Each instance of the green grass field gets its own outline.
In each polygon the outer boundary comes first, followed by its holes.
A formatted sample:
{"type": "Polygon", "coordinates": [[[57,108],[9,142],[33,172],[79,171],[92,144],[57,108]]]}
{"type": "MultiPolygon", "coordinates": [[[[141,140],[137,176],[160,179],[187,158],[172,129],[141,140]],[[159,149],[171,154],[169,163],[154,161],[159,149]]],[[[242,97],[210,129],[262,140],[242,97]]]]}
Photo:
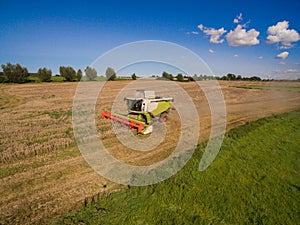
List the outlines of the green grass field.
{"type": "Polygon", "coordinates": [[[240,86],[231,86],[237,88],[251,89],[268,90],[287,91],[296,92],[300,92],[300,87],[294,87],[278,86],[264,86],[248,85],[244,85],[240,86]]]}
{"type": "Polygon", "coordinates": [[[71,213],[57,222],[59,224],[197,224],[299,224],[300,218],[300,162],[300,111],[298,111],[259,120],[234,129],[227,133],[220,152],[216,159],[208,169],[203,172],[197,170],[201,157],[205,148],[204,144],[198,147],[192,158],[181,171],[169,179],[154,185],[143,187],[131,187],[103,198],[91,206],[83,207],[81,211],[71,213]]]}

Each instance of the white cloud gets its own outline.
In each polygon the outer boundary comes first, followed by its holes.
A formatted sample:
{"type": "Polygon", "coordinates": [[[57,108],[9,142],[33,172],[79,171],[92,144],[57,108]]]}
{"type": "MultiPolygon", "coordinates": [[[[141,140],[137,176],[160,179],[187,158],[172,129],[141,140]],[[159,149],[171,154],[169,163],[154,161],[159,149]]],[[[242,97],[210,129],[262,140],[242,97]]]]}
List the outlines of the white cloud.
{"type": "Polygon", "coordinates": [[[289,22],[284,20],[285,21],[279,22],[275,25],[269,27],[267,31],[268,34],[267,39],[267,43],[269,44],[280,43],[282,46],[279,48],[284,49],[293,47],[292,42],[296,42],[300,40],[300,36],[298,32],[296,30],[292,29],[288,29],[289,25],[289,22]]]}
{"type": "Polygon", "coordinates": [[[289,53],[290,52],[285,51],[281,53],[280,53],[276,56],[277,58],[284,59],[288,57],[289,53]]]}
{"type": "Polygon", "coordinates": [[[240,23],[242,20],[242,13],[241,13],[237,16],[236,17],[233,21],[233,23],[240,23]]]}
{"type": "Polygon", "coordinates": [[[272,71],[272,77],[275,79],[280,79],[291,80],[300,79],[300,71],[295,69],[288,69],[284,70],[276,70],[272,71]]]}
{"type": "Polygon", "coordinates": [[[211,28],[204,27],[204,25],[200,24],[199,23],[198,28],[202,31],[208,36],[210,36],[210,43],[219,44],[219,43],[223,43],[224,41],[224,39],[220,39],[221,36],[225,33],[226,33],[226,31],[223,27],[219,29],[211,28]]]}
{"type": "Polygon", "coordinates": [[[263,56],[259,56],[258,59],[263,59],[263,56]]]}
{"type": "Polygon", "coordinates": [[[278,63],[281,65],[285,65],[285,62],[281,61],[278,63]]]}
{"type": "Polygon", "coordinates": [[[286,73],[297,73],[300,72],[296,69],[288,69],[287,68],[286,73]]]}
{"type": "Polygon", "coordinates": [[[252,29],[248,31],[245,30],[247,29],[243,29],[242,25],[239,24],[234,30],[234,31],[231,30],[226,36],[227,41],[230,46],[246,46],[259,44],[259,40],[256,38],[259,36],[260,32],[259,32],[254,29],[252,29]]]}
{"type": "Polygon", "coordinates": [[[193,32],[186,32],[186,35],[198,35],[200,33],[196,31],[191,31],[193,32]]]}
{"type": "Polygon", "coordinates": [[[275,70],[272,72],[282,74],[283,73],[287,74],[290,73],[294,74],[295,73],[299,73],[300,71],[296,69],[288,68],[290,69],[282,70],[275,70]]]}
{"type": "Polygon", "coordinates": [[[236,54],[232,57],[236,57],[236,58],[240,56],[237,54],[236,54]]]}
{"type": "Polygon", "coordinates": [[[210,54],[211,53],[214,53],[215,51],[211,49],[209,49],[210,54]]]}
{"type": "Polygon", "coordinates": [[[283,73],[283,71],[278,69],[271,71],[274,73],[283,73]]]}

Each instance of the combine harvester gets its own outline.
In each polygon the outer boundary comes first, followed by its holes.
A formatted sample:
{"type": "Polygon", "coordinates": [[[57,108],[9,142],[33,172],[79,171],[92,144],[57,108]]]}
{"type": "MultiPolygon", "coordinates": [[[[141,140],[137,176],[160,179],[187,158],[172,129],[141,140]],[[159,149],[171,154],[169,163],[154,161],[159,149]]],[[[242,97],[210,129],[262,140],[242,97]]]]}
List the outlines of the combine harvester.
{"type": "Polygon", "coordinates": [[[134,98],[125,97],[124,101],[126,101],[128,111],[128,115],[123,115],[114,113],[106,112],[106,111],[102,113],[102,119],[110,119],[120,124],[129,128],[134,131],[138,134],[150,134],[153,130],[153,123],[158,120],[161,122],[167,122],[168,114],[172,106],[171,102],[173,102],[173,98],[156,97],[154,91],[137,90],[134,98]]]}

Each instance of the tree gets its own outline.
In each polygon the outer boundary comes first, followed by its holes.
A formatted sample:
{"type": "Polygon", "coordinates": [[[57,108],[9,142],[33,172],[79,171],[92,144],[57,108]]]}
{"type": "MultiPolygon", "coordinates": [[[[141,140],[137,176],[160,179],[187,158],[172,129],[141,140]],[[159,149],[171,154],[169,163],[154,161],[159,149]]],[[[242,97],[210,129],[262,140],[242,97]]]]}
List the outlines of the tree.
{"type": "Polygon", "coordinates": [[[223,76],[219,79],[224,80],[228,80],[228,77],[227,76],[223,76]]]}
{"type": "Polygon", "coordinates": [[[253,76],[248,79],[251,81],[261,81],[261,78],[257,76],[253,76]]]}
{"type": "Polygon", "coordinates": [[[0,83],[4,83],[8,81],[7,77],[5,76],[4,76],[3,72],[0,72],[0,83]]]}
{"type": "Polygon", "coordinates": [[[190,81],[194,81],[193,77],[187,76],[187,80],[190,81]]]}
{"type": "Polygon", "coordinates": [[[51,70],[44,67],[45,68],[39,68],[39,71],[38,69],[37,75],[41,82],[47,82],[51,81],[52,73],[52,71],[51,70]]]}
{"type": "Polygon", "coordinates": [[[131,76],[132,80],[136,80],[137,78],[134,72],[131,76]]]}
{"type": "Polygon", "coordinates": [[[227,75],[228,80],[236,80],[236,75],[229,73],[227,75]]]}
{"type": "Polygon", "coordinates": [[[85,70],[86,75],[88,79],[88,80],[92,81],[93,80],[97,77],[97,72],[94,68],[87,66],[85,70]]]}
{"type": "Polygon", "coordinates": [[[173,80],[173,75],[168,73],[164,71],[162,74],[162,77],[169,80],[173,80]]]}
{"type": "Polygon", "coordinates": [[[180,72],[176,77],[178,82],[179,80],[180,82],[184,81],[184,78],[182,74],[180,72]]]}
{"type": "Polygon", "coordinates": [[[3,70],[3,77],[5,77],[8,82],[18,83],[22,83],[26,82],[29,75],[28,71],[26,67],[22,67],[19,63],[15,65],[8,62],[6,65],[2,64],[1,66],[3,70]]]}
{"type": "Polygon", "coordinates": [[[197,74],[194,74],[192,78],[192,80],[197,81],[199,80],[197,76],[197,74]]]}
{"type": "Polygon", "coordinates": [[[60,66],[59,71],[60,71],[60,75],[64,77],[66,80],[67,81],[73,81],[76,77],[76,72],[72,67],[68,66],[69,67],[60,66]]]}
{"type": "Polygon", "coordinates": [[[81,69],[78,69],[76,76],[76,78],[79,82],[80,81],[82,77],[82,73],[81,69]]]}
{"type": "Polygon", "coordinates": [[[106,69],[106,73],[105,73],[107,80],[115,80],[116,78],[116,74],[113,68],[109,67],[106,69]]]}

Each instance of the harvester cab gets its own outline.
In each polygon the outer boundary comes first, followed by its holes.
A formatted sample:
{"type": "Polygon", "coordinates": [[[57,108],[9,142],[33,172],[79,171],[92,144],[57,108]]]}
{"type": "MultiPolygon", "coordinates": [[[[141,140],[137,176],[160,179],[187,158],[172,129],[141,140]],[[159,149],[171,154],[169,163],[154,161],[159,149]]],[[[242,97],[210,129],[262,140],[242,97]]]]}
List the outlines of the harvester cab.
{"type": "Polygon", "coordinates": [[[105,112],[102,113],[102,118],[112,119],[112,120],[137,131],[137,133],[146,134],[151,133],[153,129],[153,123],[157,121],[157,120],[161,122],[167,122],[168,114],[172,106],[173,98],[167,98],[155,96],[155,91],[137,90],[136,91],[135,97],[125,97],[124,99],[127,105],[128,112],[127,116],[105,112]]]}

